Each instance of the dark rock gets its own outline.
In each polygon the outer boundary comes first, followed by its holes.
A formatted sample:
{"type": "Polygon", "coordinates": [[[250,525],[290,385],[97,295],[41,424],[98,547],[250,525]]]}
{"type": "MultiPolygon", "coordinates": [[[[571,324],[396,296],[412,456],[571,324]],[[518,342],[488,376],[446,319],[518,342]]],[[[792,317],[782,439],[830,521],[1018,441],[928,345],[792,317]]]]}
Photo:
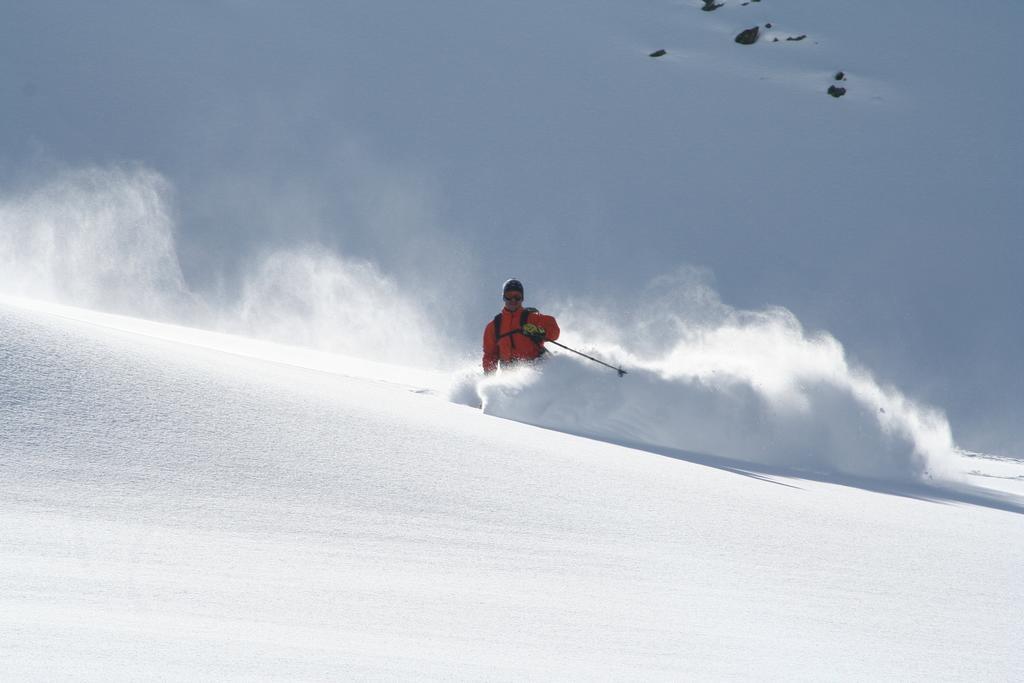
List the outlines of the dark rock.
{"type": "Polygon", "coordinates": [[[715,0],[704,0],[704,5],[701,9],[703,11],[710,12],[722,7],[724,3],[716,3],[715,0]]]}
{"type": "Polygon", "coordinates": [[[834,79],[837,81],[841,81],[846,80],[846,76],[844,72],[840,71],[835,74],[834,79]]]}
{"type": "Polygon", "coordinates": [[[801,35],[794,37],[787,37],[786,41],[791,41],[795,42],[797,41],[801,41],[807,38],[806,34],[801,34],[801,35]]]}
{"type": "Polygon", "coordinates": [[[663,49],[659,49],[654,52],[650,53],[649,57],[656,58],[664,56],[667,54],[667,51],[663,49]]]}
{"type": "Polygon", "coordinates": [[[770,29],[772,28],[772,24],[770,23],[766,23],[765,26],[765,28],[770,29]]]}
{"type": "Polygon", "coordinates": [[[835,98],[839,98],[845,95],[847,91],[846,88],[838,87],[834,85],[830,85],[827,91],[827,93],[835,98]]]}
{"type": "Polygon", "coordinates": [[[775,43],[779,42],[779,39],[776,37],[775,39],[774,37],[772,42],[775,43]]]}
{"type": "Polygon", "coordinates": [[[735,37],[735,42],[744,45],[750,45],[755,44],[759,36],[759,27],[756,26],[742,31],[735,37]]]}

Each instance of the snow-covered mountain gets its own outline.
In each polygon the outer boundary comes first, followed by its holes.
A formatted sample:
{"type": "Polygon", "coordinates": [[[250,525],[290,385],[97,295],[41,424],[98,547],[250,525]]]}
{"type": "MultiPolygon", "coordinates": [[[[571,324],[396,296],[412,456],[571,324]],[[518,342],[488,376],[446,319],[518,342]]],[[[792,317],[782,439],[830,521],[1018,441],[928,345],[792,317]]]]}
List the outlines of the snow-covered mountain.
{"type": "MultiPolygon", "coordinates": [[[[859,480],[837,474],[804,475],[779,467],[666,449],[631,447],[559,432],[578,425],[577,393],[553,397],[528,381],[516,398],[521,407],[548,403],[554,431],[503,419],[501,400],[484,412],[446,399],[448,377],[78,309],[7,299],[0,307],[0,445],[0,675],[13,680],[168,678],[189,679],[488,678],[890,678],[1015,680],[1023,674],[1020,568],[1024,563],[1024,462],[962,456],[956,465],[971,482],[859,480]],[[557,424],[560,405],[577,420],[557,424]],[[999,481],[1004,492],[977,485],[999,481]]],[[[585,362],[561,356],[554,375],[588,377],[585,362]]],[[[643,432],[643,416],[617,415],[619,428],[643,432]]],[[[611,372],[603,379],[610,390],[624,381],[611,372]]]]}
{"type": "MultiPolygon", "coordinates": [[[[912,397],[948,412],[956,440],[965,448],[1024,457],[1020,283],[1024,101],[1017,80],[1020,3],[868,3],[845,0],[722,0],[709,12],[701,0],[496,1],[280,2],[143,3],[38,1],[11,6],[0,26],[0,79],[9,94],[0,110],[0,291],[204,327],[230,319],[237,331],[406,364],[477,352],[482,325],[496,312],[499,282],[512,275],[526,281],[531,304],[591,321],[588,344],[627,337],[631,351],[662,339],[632,326],[631,312],[648,304],[648,287],[687,268],[700,270],[725,303],[745,312],[784,306],[809,330],[832,333],[855,361],[912,397]],[[736,44],[740,31],[760,27],[756,44],[736,44]],[[373,339],[357,350],[352,325],[373,339]]],[[[682,302],[691,292],[678,282],[673,297],[682,302]]],[[[671,310],[691,323],[693,310],[671,310]]]]}
{"type": "Polygon", "coordinates": [[[0,679],[678,678],[1023,679],[1020,570],[1024,543],[1024,322],[1020,286],[1024,98],[1015,86],[1023,5],[775,0],[501,1],[82,3],[40,0],[6,7],[0,29],[0,273],[0,679]],[[542,369],[481,376],[480,333],[500,306],[500,282],[512,275],[526,282],[526,303],[558,317],[564,344],[628,370],[627,376],[555,347],[542,369]]]}

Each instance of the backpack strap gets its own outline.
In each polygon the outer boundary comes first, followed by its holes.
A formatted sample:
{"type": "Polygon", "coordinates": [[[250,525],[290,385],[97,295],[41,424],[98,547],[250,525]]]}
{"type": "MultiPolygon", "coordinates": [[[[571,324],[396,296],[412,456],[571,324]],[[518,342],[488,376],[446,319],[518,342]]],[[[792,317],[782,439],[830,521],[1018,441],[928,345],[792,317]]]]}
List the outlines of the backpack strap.
{"type": "Polygon", "coordinates": [[[502,312],[495,316],[494,321],[495,340],[496,342],[505,336],[509,336],[513,334],[522,332],[522,328],[526,325],[530,314],[539,312],[538,309],[530,307],[524,307],[521,312],[520,319],[520,324],[519,328],[503,333],[501,329],[502,312]]]}

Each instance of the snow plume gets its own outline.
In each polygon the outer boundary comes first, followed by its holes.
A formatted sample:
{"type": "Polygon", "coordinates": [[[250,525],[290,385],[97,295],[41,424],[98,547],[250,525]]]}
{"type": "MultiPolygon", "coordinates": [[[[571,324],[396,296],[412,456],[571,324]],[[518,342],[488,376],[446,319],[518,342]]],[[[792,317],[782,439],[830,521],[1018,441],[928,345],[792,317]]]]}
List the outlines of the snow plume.
{"type": "MultiPolygon", "coordinates": [[[[949,424],[942,412],[915,404],[896,389],[879,385],[868,372],[850,365],[840,343],[827,333],[808,334],[792,313],[779,307],[757,312],[737,310],[724,304],[698,271],[687,270],[654,282],[634,312],[625,319],[594,314],[594,308],[570,303],[558,312],[565,344],[627,368],[629,374],[620,379],[615,372],[558,349],[540,371],[528,369],[485,379],[474,386],[486,413],[625,444],[653,446],[823,474],[890,480],[911,480],[948,475],[954,446],[949,424]],[[628,338],[609,338],[604,330],[628,331],[628,338]]],[[[453,400],[467,401],[465,382],[453,392],[453,400]]]]}
{"type": "Polygon", "coordinates": [[[112,167],[65,171],[30,191],[0,197],[0,294],[43,300],[80,307],[202,327],[214,326],[223,331],[379,361],[398,361],[406,365],[431,365],[440,359],[438,335],[428,319],[431,299],[424,291],[405,296],[395,282],[370,262],[347,259],[316,245],[264,253],[243,270],[237,288],[229,284],[214,298],[190,289],[180,268],[170,201],[172,185],[159,174],[148,169],[112,167]]]}
{"type": "Polygon", "coordinates": [[[423,366],[433,365],[441,356],[441,347],[428,314],[432,309],[424,292],[419,299],[405,297],[392,280],[384,275],[371,263],[343,259],[318,246],[271,253],[264,257],[244,282],[241,302],[225,326],[231,330],[253,336],[381,361],[423,366]]]}
{"type": "Polygon", "coordinates": [[[172,220],[166,199],[170,187],[160,175],[141,168],[89,168],[63,172],[30,192],[0,196],[0,293],[54,301],[71,305],[165,318],[180,313],[189,298],[175,250],[172,220]]]}

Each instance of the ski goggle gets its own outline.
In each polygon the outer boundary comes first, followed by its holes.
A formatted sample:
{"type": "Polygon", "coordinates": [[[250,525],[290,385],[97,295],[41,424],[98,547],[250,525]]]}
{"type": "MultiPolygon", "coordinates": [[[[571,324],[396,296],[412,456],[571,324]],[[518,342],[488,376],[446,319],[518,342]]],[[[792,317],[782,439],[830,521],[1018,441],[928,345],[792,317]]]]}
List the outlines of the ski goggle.
{"type": "Polygon", "coordinates": [[[524,296],[515,294],[513,295],[504,295],[503,297],[505,301],[522,301],[524,296]]]}

